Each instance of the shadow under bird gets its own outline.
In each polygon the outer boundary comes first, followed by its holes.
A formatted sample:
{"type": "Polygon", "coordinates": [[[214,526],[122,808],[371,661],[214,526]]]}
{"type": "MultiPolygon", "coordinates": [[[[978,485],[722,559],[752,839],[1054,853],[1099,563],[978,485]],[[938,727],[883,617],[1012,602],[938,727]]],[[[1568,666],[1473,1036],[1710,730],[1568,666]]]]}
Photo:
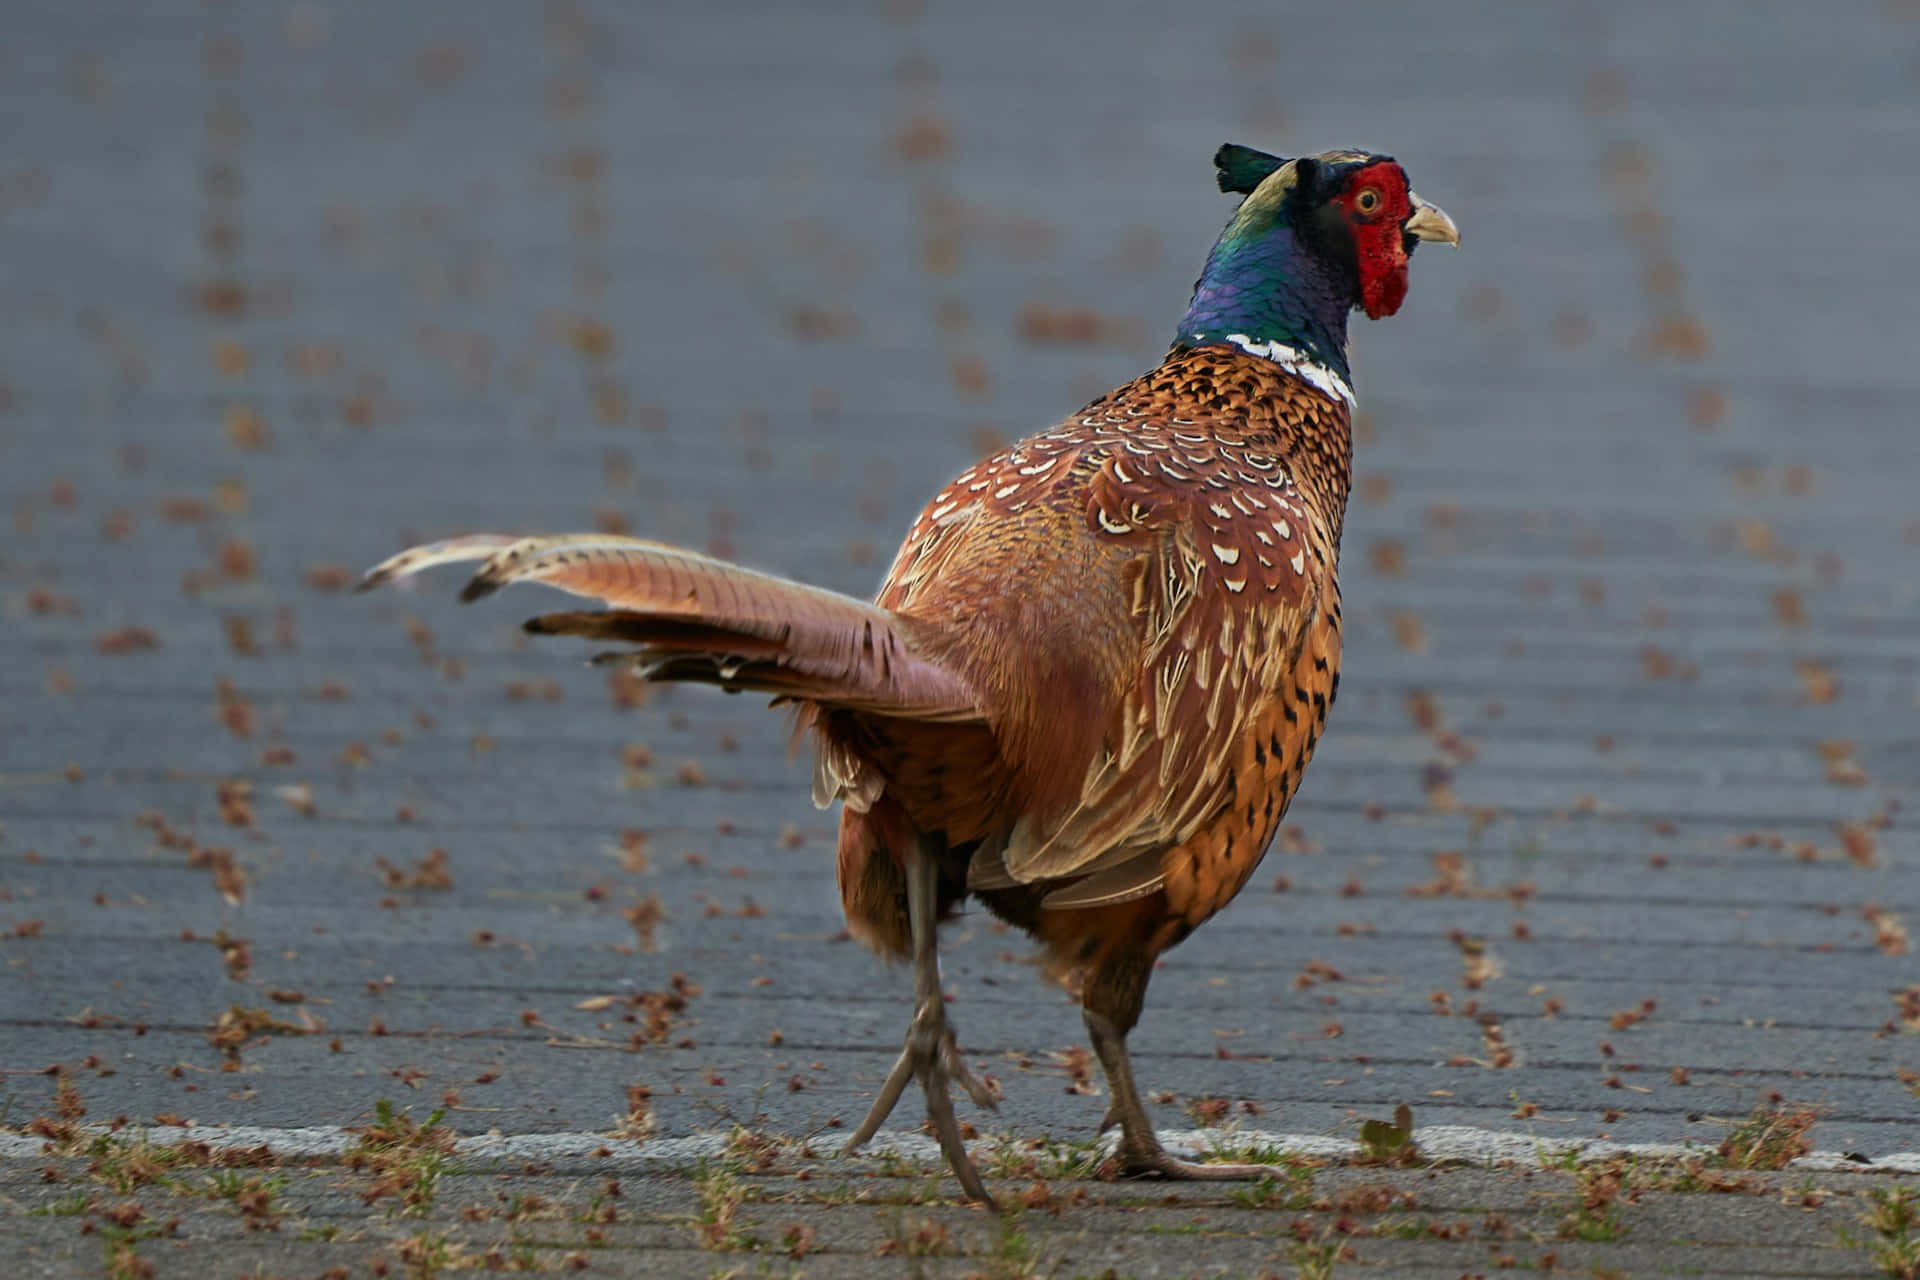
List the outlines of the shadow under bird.
{"type": "Polygon", "coordinates": [[[1393,315],[1405,297],[1410,254],[1422,240],[1459,244],[1453,221],[1414,194],[1391,156],[1344,150],[1288,160],[1229,144],[1214,157],[1220,189],[1245,196],[1212,250],[1171,348],[1160,366],[958,475],[917,518],[872,604],[657,542],[599,534],[461,537],[404,551],[368,572],[367,588],[447,562],[484,561],[461,598],[473,601],[511,583],[536,582],[603,602],[605,609],[536,616],[526,629],[632,645],[614,656],[650,678],[761,692],[794,706],[815,748],[814,803],[841,803],[837,871],[848,927],[884,957],[912,961],[917,1001],[903,1051],[847,1149],[867,1142],[916,1078],[944,1154],[967,1195],[991,1203],[954,1119],[950,1081],[987,1107],[994,1098],[961,1061],[941,994],[935,929],[970,897],[1040,941],[1049,973],[1077,996],[1112,1098],[1102,1129],[1118,1123],[1117,1171],[1177,1178],[1257,1178],[1265,1166],[1181,1162],[1161,1148],[1141,1099],[1126,1046],[1157,958],[1225,906],[1247,882],[1275,833],[1322,733],[1338,687],[1342,632],[1337,556],[1351,478],[1348,314],[1393,315]]]}

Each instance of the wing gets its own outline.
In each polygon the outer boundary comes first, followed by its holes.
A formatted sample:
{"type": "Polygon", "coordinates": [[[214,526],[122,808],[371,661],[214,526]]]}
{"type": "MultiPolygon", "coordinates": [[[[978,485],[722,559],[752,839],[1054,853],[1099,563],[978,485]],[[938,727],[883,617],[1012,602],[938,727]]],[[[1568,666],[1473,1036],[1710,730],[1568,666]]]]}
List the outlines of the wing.
{"type": "Polygon", "coordinates": [[[1237,751],[1263,708],[1272,705],[1300,653],[1332,574],[1335,546],[1329,523],[1278,458],[1226,433],[1186,434],[1177,430],[1133,432],[1107,455],[1087,486],[1084,519],[1087,534],[1131,552],[1121,574],[1137,646],[1135,670],[1084,770],[1074,802],[1061,812],[1028,813],[999,848],[983,847],[968,878],[974,888],[1072,880],[1047,896],[1046,907],[1092,906],[1146,895],[1163,884],[1162,853],[1186,840],[1231,802],[1237,751]]]}

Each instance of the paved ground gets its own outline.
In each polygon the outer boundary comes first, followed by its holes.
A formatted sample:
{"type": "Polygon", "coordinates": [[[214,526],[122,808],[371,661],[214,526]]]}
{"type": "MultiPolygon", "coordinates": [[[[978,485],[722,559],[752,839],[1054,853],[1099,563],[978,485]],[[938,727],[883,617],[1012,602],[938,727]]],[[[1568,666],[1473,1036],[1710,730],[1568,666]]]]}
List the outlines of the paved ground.
{"type": "Polygon", "coordinates": [[[1918,1168],[1915,789],[1920,780],[1920,518],[1913,501],[1915,113],[1920,21],[1910,5],[1594,5],[1237,7],[843,4],[826,6],[153,4],[13,5],[0,53],[0,1123],[0,1214],[29,1274],[318,1275],[489,1261],[689,1274],[1312,1274],[1315,1263],[1442,1276],[1542,1262],[1636,1274],[1875,1274],[1863,1209],[1918,1168]],[[1006,1223],[953,1204],[922,1144],[852,1168],[803,1153],[855,1118],[898,1044],[909,985],[839,936],[829,817],[810,810],[781,725],[748,701],[676,690],[630,706],[572,651],[523,644],[524,599],[460,609],[446,580],[407,595],[343,595],[347,576],[417,536],[625,526],[863,593],[925,496],[995,441],[1044,424],[1154,359],[1229,203],[1210,190],[1209,152],[1226,137],[1284,150],[1362,143],[1393,151],[1464,229],[1463,252],[1422,254],[1404,314],[1355,334],[1365,419],[1347,545],[1348,691],[1284,836],[1246,896],[1164,964],[1135,1045],[1165,1128],[1329,1161],[1266,1199],[1086,1181],[1079,1163],[1104,1103],[1083,1085],[1078,1015],[1027,967],[1023,942],[975,916],[951,932],[947,973],[968,1055],[1003,1086],[992,1177],[1034,1205],[1006,1223]],[[338,1162],[383,1098],[464,1137],[428,1204],[338,1162]],[[1759,1106],[1814,1154],[1719,1196],[1721,1138],[1759,1106]],[[1436,1168],[1348,1168],[1359,1123],[1405,1105],[1436,1168]],[[116,1119],[216,1145],[130,1175],[137,1140],[66,1128],[116,1119]],[[1622,1191],[1572,1171],[1559,1143],[1637,1143],[1622,1191]],[[264,1143],[280,1170],[197,1168],[264,1143]]]}

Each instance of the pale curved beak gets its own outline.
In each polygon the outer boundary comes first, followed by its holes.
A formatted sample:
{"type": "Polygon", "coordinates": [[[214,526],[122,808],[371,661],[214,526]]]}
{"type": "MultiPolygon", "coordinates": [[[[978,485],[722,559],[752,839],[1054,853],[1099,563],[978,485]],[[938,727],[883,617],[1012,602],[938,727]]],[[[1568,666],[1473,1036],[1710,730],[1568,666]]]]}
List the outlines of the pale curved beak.
{"type": "Polygon", "coordinates": [[[1440,208],[1427,202],[1414,193],[1409,193],[1414,207],[1414,212],[1404,225],[1404,231],[1420,240],[1445,242],[1457,249],[1460,242],[1458,229],[1450,217],[1440,208]]]}

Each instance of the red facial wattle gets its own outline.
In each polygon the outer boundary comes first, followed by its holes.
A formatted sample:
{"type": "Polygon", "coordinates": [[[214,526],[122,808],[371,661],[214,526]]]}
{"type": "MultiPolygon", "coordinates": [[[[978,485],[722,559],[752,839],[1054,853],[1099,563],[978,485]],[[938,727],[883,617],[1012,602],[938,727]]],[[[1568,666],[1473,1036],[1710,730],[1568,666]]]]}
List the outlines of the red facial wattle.
{"type": "Polygon", "coordinates": [[[1351,225],[1363,308],[1371,320],[1394,314],[1403,302],[1408,288],[1408,258],[1403,227],[1414,211],[1405,173],[1396,161],[1380,161],[1355,171],[1335,202],[1343,208],[1351,225]],[[1378,193],[1379,204],[1370,210],[1362,210],[1362,193],[1371,190],[1378,193]]]}

